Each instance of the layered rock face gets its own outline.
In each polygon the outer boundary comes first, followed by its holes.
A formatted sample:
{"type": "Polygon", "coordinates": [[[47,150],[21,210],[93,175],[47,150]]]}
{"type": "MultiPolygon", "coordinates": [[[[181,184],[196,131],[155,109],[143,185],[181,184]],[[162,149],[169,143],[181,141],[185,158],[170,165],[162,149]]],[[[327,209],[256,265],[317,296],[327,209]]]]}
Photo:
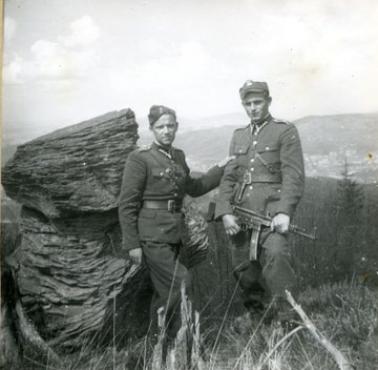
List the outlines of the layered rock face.
{"type": "Polygon", "coordinates": [[[3,185],[8,196],[27,207],[35,209],[41,212],[50,219],[63,218],[69,214],[80,212],[103,212],[116,208],[123,166],[129,152],[134,148],[137,138],[137,125],[132,111],[128,109],[119,112],[107,114],[88,121],[59,130],[18,147],[16,154],[12,160],[6,164],[3,173],[3,185]]]}
{"type": "Polygon", "coordinates": [[[7,195],[22,205],[20,228],[22,236],[21,244],[9,259],[18,292],[18,298],[27,315],[35,325],[43,339],[53,348],[77,347],[99,334],[102,340],[109,335],[127,337],[137,331],[143,332],[147,323],[150,287],[145,271],[137,270],[123,257],[120,248],[121,238],[117,214],[117,204],[124,164],[129,153],[134,149],[138,136],[134,113],[128,108],[59,130],[18,147],[16,154],[3,169],[2,182],[7,195]]]}

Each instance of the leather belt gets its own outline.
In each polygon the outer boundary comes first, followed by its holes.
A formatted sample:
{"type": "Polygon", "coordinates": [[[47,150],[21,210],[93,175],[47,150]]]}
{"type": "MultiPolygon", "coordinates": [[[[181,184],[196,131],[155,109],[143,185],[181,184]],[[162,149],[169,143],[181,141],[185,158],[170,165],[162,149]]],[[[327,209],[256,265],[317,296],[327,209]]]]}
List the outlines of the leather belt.
{"type": "Polygon", "coordinates": [[[156,209],[167,210],[171,212],[180,212],[180,211],[182,207],[182,203],[181,201],[171,200],[144,200],[143,203],[142,207],[144,208],[151,209],[156,209]]]}

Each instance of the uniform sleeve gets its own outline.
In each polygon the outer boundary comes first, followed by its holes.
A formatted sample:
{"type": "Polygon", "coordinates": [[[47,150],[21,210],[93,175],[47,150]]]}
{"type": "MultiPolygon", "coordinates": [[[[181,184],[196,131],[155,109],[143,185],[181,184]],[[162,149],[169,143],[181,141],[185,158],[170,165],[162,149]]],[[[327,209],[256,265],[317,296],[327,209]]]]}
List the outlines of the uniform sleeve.
{"type": "Polygon", "coordinates": [[[185,189],[187,194],[193,197],[197,197],[207,193],[212,190],[218,186],[221,180],[223,174],[224,168],[216,165],[208,170],[207,173],[198,178],[192,178],[190,175],[190,171],[186,163],[185,164],[188,173],[186,183],[185,189]]]}
{"type": "Polygon", "coordinates": [[[190,170],[186,162],[184,152],[180,151],[178,153],[180,157],[180,161],[183,166],[186,173],[185,189],[185,193],[193,197],[197,197],[207,193],[212,190],[218,186],[223,175],[224,167],[220,167],[217,165],[211,168],[207,173],[203,175],[198,178],[192,178],[190,175],[190,170]]]}
{"type": "MultiPolygon", "coordinates": [[[[223,176],[220,184],[218,197],[216,203],[215,215],[215,219],[216,219],[226,214],[232,214],[231,199],[234,193],[234,187],[236,186],[237,182],[235,167],[238,165],[235,159],[227,163],[225,167],[223,176]]],[[[235,133],[231,140],[229,151],[230,156],[234,154],[235,140],[235,133]]]]}
{"type": "Polygon", "coordinates": [[[122,234],[122,251],[125,252],[132,249],[140,247],[140,243],[137,222],[138,215],[142,200],[143,193],[145,185],[147,170],[145,162],[140,157],[138,152],[132,152],[127,159],[124,170],[118,209],[119,214],[119,218],[122,234]]]}
{"type": "Polygon", "coordinates": [[[299,201],[303,194],[305,177],[303,156],[301,144],[298,132],[295,126],[291,125],[288,130],[286,130],[281,134],[280,139],[281,144],[280,151],[281,170],[282,178],[281,198],[278,205],[277,213],[284,213],[292,217],[299,201]]]}

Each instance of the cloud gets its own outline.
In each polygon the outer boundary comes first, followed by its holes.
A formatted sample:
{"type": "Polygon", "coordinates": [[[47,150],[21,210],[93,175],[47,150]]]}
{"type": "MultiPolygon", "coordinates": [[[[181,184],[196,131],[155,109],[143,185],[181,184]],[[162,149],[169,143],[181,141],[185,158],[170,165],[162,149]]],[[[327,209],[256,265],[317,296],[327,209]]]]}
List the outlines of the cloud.
{"type": "Polygon", "coordinates": [[[51,42],[44,40],[39,40],[32,45],[31,50],[33,56],[33,60],[30,64],[29,74],[31,78],[40,77],[48,79],[72,79],[82,77],[84,77],[95,64],[94,62],[95,58],[94,51],[89,49],[83,49],[79,51],[69,49],[56,42],[51,42]]]}
{"type": "MultiPolygon", "coordinates": [[[[14,55],[12,59],[4,66],[4,82],[10,84],[20,84],[31,81],[44,83],[57,82],[72,82],[90,75],[96,65],[98,57],[94,45],[100,34],[99,30],[90,16],[84,16],[70,24],[70,32],[66,35],[62,36],[58,36],[56,40],[39,40],[33,43],[30,48],[30,57],[27,59],[18,55],[14,55]]],[[[68,84],[64,84],[65,88],[68,84]]]]}
{"type": "Polygon", "coordinates": [[[85,46],[93,44],[100,36],[100,31],[96,24],[90,16],[86,15],[75,21],[70,24],[70,32],[67,36],[59,37],[65,47],[70,47],[85,46]]]}
{"type": "MultiPolygon", "coordinates": [[[[219,96],[224,90],[223,84],[233,73],[233,69],[211,53],[203,43],[195,41],[187,41],[180,44],[177,42],[171,50],[166,49],[163,55],[158,54],[153,57],[142,59],[138,62],[124,57],[122,67],[111,58],[112,64],[107,66],[103,73],[92,80],[93,84],[103,86],[98,91],[96,98],[102,100],[97,106],[104,104],[111,106],[122,106],[127,105],[133,107],[138,115],[144,114],[152,104],[164,104],[175,107],[180,116],[203,116],[203,106],[207,111],[220,112],[229,111],[229,103],[224,106],[224,102],[220,103],[219,96]]],[[[234,99],[239,103],[237,92],[234,99]]],[[[233,94],[234,89],[230,89],[233,94]]]]}
{"type": "Polygon", "coordinates": [[[5,60],[5,79],[7,83],[26,84],[14,88],[14,95],[27,90],[33,94],[21,93],[19,101],[30,100],[30,116],[47,117],[45,111],[49,111],[50,117],[67,117],[72,120],[128,105],[139,114],[146,112],[151,104],[160,103],[174,106],[181,116],[186,115],[190,117],[241,111],[238,89],[247,78],[268,80],[273,96],[273,114],[289,119],[309,114],[316,114],[376,110],[378,90],[376,67],[378,60],[378,29],[373,21],[378,17],[378,5],[371,1],[343,0],[308,2],[297,0],[243,0],[236,6],[233,1],[218,1],[216,6],[205,1],[180,2],[163,6],[157,1],[135,6],[128,2],[112,1],[108,3],[97,1],[90,11],[93,18],[87,15],[80,17],[76,14],[86,14],[85,1],[81,1],[71,11],[73,22],[65,24],[65,31],[57,31],[60,35],[52,36],[54,31],[61,28],[68,15],[56,17],[54,25],[46,34],[46,24],[38,21],[37,14],[59,14],[68,10],[64,5],[54,5],[47,13],[45,0],[35,1],[39,3],[39,11],[20,13],[13,31],[8,31],[9,36],[14,37],[13,48],[19,55],[9,55],[5,60]],[[36,101],[43,102],[38,115],[36,109],[36,101]],[[20,38],[21,27],[28,37],[20,38]],[[32,39],[26,51],[24,44],[32,39]],[[101,30],[96,20],[101,20],[101,30]]]}
{"type": "Polygon", "coordinates": [[[142,87],[149,87],[145,90],[153,89],[161,94],[171,94],[172,89],[178,89],[184,86],[187,90],[203,81],[207,81],[209,77],[214,73],[228,73],[229,68],[224,65],[222,61],[216,58],[199,42],[189,41],[178,45],[170,52],[166,51],[165,55],[158,54],[153,57],[139,61],[129,61],[125,57],[123,65],[108,66],[107,72],[116,85],[120,81],[127,81],[129,86],[142,87]]]}

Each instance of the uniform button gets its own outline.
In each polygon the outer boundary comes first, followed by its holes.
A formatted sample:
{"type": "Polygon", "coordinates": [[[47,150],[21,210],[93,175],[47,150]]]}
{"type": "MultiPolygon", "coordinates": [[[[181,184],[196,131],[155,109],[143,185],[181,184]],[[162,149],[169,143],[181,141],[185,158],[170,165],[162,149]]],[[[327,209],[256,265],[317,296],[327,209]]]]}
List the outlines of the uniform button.
{"type": "Polygon", "coordinates": [[[253,166],[250,170],[251,170],[252,173],[254,170],[253,166]]]}
{"type": "Polygon", "coordinates": [[[255,160],[254,158],[253,158],[249,161],[253,163],[255,160]]]}
{"type": "Polygon", "coordinates": [[[177,197],[179,195],[176,193],[174,193],[174,197],[177,197]]]}
{"type": "Polygon", "coordinates": [[[160,172],[160,176],[163,176],[164,173],[162,172],[160,172]]]}
{"type": "Polygon", "coordinates": [[[253,190],[253,186],[250,186],[249,189],[252,190],[253,190]]]}
{"type": "Polygon", "coordinates": [[[255,139],[255,141],[253,141],[253,145],[256,145],[258,143],[255,139]]]}

